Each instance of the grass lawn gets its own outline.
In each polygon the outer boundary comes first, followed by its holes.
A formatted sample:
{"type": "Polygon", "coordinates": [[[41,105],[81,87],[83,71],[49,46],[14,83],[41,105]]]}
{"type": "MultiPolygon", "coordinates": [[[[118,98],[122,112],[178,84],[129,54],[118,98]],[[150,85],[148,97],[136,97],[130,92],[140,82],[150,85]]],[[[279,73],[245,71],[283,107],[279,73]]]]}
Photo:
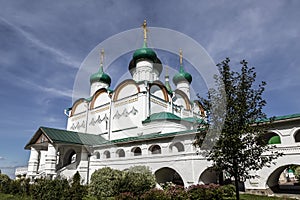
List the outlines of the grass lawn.
{"type": "Polygon", "coordinates": [[[0,193],[0,200],[31,200],[31,198],[27,197],[19,196],[15,195],[7,194],[0,193]]]}
{"type": "Polygon", "coordinates": [[[272,197],[264,196],[249,194],[240,194],[240,199],[243,200],[292,200],[292,198],[278,197],[272,197]]]}
{"type": "MultiPolygon", "coordinates": [[[[272,197],[256,195],[248,194],[241,194],[240,197],[241,200],[286,200],[292,200],[291,198],[277,197],[272,197]]],[[[33,200],[29,197],[26,197],[14,195],[0,193],[0,200],[33,200]]]]}

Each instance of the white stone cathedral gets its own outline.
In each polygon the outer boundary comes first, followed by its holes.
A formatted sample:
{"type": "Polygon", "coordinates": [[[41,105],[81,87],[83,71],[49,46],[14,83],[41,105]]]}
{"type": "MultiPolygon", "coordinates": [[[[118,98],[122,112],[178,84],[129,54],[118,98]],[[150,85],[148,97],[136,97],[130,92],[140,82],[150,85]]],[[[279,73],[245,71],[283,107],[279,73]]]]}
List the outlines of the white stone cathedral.
{"type": "Polygon", "coordinates": [[[197,129],[206,121],[205,112],[200,103],[190,99],[190,86],[193,76],[184,70],[182,53],[180,49],[178,72],[172,79],[177,88],[171,88],[167,74],[164,82],[159,81],[163,66],[155,51],[147,46],[147,35],[146,24],[144,21],[144,42],[142,48],[136,50],[133,55],[128,68],[133,78],[125,80],[118,85],[114,89],[110,88],[111,84],[111,77],[103,71],[104,52],[102,49],[99,70],[90,76],[90,97],[78,99],[68,111],[67,130],[62,130],[45,127],[40,127],[25,148],[31,150],[27,176],[32,179],[43,177],[54,177],[59,176],[70,178],[78,171],[87,183],[92,173],[99,168],[107,166],[122,170],[137,165],[146,165],[156,174],[158,183],[170,181],[183,185],[198,183],[196,169],[200,163],[207,167],[208,163],[205,159],[199,159],[193,143],[197,129]]]}
{"type": "MultiPolygon", "coordinates": [[[[111,86],[111,77],[103,71],[104,51],[101,52],[99,71],[90,76],[90,97],[78,99],[67,112],[68,117],[66,130],[44,127],[40,127],[24,148],[31,151],[28,165],[27,178],[34,179],[44,177],[54,178],[58,176],[70,178],[78,171],[86,184],[88,183],[93,172],[103,167],[108,167],[123,170],[132,166],[143,165],[148,166],[155,175],[157,183],[172,182],[186,187],[193,184],[199,184],[218,183],[219,177],[217,173],[211,169],[211,163],[198,153],[200,151],[193,144],[197,131],[206,121],[206,112],[198,101],[190,99],[190,85],[193,77],[184,68],[182,50],[179,54],[178,72],[172,79],[176,87],[171,89],[168,73],[165,77],[164,83],[159,80],[163,66],[155,51],[147,46],[147,35],[146,24],[144,21],[144,42],[142,48],[136,50],[133,55],[128,67],[133,78],[123,81],[112,90],[111,86]]],[[[284,156],[279,158],[276,165],[265,167],[254,173],[256,178],[245,182],[246,190],[260,190],[267,191],[271,188],[277,187],[280,174],[290,165],[300,165],[300,114],[294,114],[275,118],[274,126],[266,135],[266,139],[271,144],[275,144],[278,151],[284,153],[284,156]]]]}

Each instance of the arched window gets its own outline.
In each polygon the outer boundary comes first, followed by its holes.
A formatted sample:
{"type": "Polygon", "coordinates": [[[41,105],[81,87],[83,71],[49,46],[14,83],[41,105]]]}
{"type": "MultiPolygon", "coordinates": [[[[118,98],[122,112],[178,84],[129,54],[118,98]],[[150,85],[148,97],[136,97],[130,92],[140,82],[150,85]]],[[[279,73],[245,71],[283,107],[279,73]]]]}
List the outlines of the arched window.
{"type": "Polygon", "coordinates": [[[110,153],[107,149],[106,151],[104,151],[103,155],[105,156],[103,157],[107,159],[110,158],[110,153]]]}
{"type": "Polygon", "coordinates": [[[151,153],[152,154],[161,154],[161,147],[158,145],[152,145],[149,149],[149,150],[151,153]]]}
{"type": "Polygon", "coordinates": [[[184,150],[184,146],[181,142],[177,142],[170,145],[170,151],[174,153],[179,152],[183,152],[184,150]]]}
{"type": "Polygon", "coordinates": [[[300,130],[297,130],[294,135],[295,142],[300,142],[300,130]]]}
{"type": "Polygon", "coordinates": [[[140,147],[135,147],[133,148],[132,148],[131,152],[132,152],[134,156],[138,156],[142,155],[142,152],[140,147]]]}
{"type": "Polygon", "coordinates": [[[116,152],[117,157],[125,157],[125,151],[122,149],[118,149],[116,152]]]}
{"type": "Polygon", "coordinates": [[[281,144],[281,139],[279,135],[273,132],[269,132],[264,135],[264,139],[267,143],[268,144],[281,144]]]}
{"type": "Polygon", "coordinates": [[[96,155],[96,159],[100,159],[100,153],[98,152],[96,152],[95,157],[96,155]]]}

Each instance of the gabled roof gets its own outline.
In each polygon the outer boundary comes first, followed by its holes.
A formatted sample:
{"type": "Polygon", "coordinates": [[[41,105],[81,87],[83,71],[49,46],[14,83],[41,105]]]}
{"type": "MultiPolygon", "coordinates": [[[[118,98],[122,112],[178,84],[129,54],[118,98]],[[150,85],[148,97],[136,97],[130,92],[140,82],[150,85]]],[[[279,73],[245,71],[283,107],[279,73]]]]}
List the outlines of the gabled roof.
{"type": "Polygon", "coordinates": [[[29,149],[32,145],[36,143],[39,138],[43,135],[47,138],[50,143],[62,143],[71,144],[88,145],[92,146],[93,145],[98,145],[103,143],[107,141],[102,137],[98,135],[89,134],[70,131],[46,127],[40,127],[28,143],[26,144],[25,149],[29,149]]]}

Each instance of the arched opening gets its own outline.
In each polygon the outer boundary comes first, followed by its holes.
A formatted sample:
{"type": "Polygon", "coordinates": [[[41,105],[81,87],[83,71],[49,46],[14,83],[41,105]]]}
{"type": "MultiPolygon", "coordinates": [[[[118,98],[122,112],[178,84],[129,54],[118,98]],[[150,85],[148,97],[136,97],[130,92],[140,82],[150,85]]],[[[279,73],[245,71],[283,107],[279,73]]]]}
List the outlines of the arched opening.
{"type": "Polygon", "coordinates": [[[105,150],[103,154],[105,159],[109,159],[110,157],[110,153],[107,149],[106,152],[105,150]]]}
{"type": "Polygon", "coordinates": [[[116,156],[119,157],[125,157],[125,151],[122,149],[118,149],[116,152],[116,156]]]}
{"type": "Polygon", "coordinates": [[[283,193],[300,194],[300,186],[298,178],[299,178],[300,170],[300,165],[286,165],[280,167],[273,171],[269,177],[268,176],[267,183],[268,187],[275,193],[283,193]]]}
{"type": "Polygon", "coordinates": [[[174,184],[184,186],[184,183],[179,173],[177,172],[173,169],[166,167],[160,169],[155,172],[155,177],[158,184],[164,184],[168,182],[172,182],[174,184]]]}
{"type": "Polygon", "coordinates": [[[142,155],[142,152],[140,147],[135,147],[133,148],[132,148],[131,152],[132,152],[134,156],[138,156],[142,155]]]}
{"type": "Polygon", "coordinates": [[[184,146],[181,142],[177,142],[170,145],[170,152],[175,153],[180,152],[184,152],[184,146]]]}
{"type": "Polygon", "coordinates": [[[77,154],[76,154],[75,150],[71,149],[65,154],[63,161],[63,166],[66,166],[76,162],[77,158],[77,154]]]}
{"type": "Polygon", "coordinates": [[[95,154],[96,159],[100,159],[100,154],[101,153],[97,152],[95,154]]]}
{"type": "Polygon", "coordinates": [[[270,145],[275,144],[281,144],[281,139],[279,135],[273,132],[269,132],[265,134],[264,135],[264,139],[267,143],[268,144],[272,144],[270,145]]]}
{"type": "Polygon", "coordinates": [[[152,154],[161,154],[161,147],[158,145],[153,145],[149,148],[149,152],[152,154]]]}
{"type": "Polygon", "coordinates": [[[209,183],[219,184],[219,173],[212,168],[210,167],[206,169],[202,172],[202,173],[199,178],[199,184],[211,184],[209,183]]]}
{"type": "Polygon", "coordinates": [[[300,130],[297,130],[294,135],[295,142],[300,142],[300,130]]]}

